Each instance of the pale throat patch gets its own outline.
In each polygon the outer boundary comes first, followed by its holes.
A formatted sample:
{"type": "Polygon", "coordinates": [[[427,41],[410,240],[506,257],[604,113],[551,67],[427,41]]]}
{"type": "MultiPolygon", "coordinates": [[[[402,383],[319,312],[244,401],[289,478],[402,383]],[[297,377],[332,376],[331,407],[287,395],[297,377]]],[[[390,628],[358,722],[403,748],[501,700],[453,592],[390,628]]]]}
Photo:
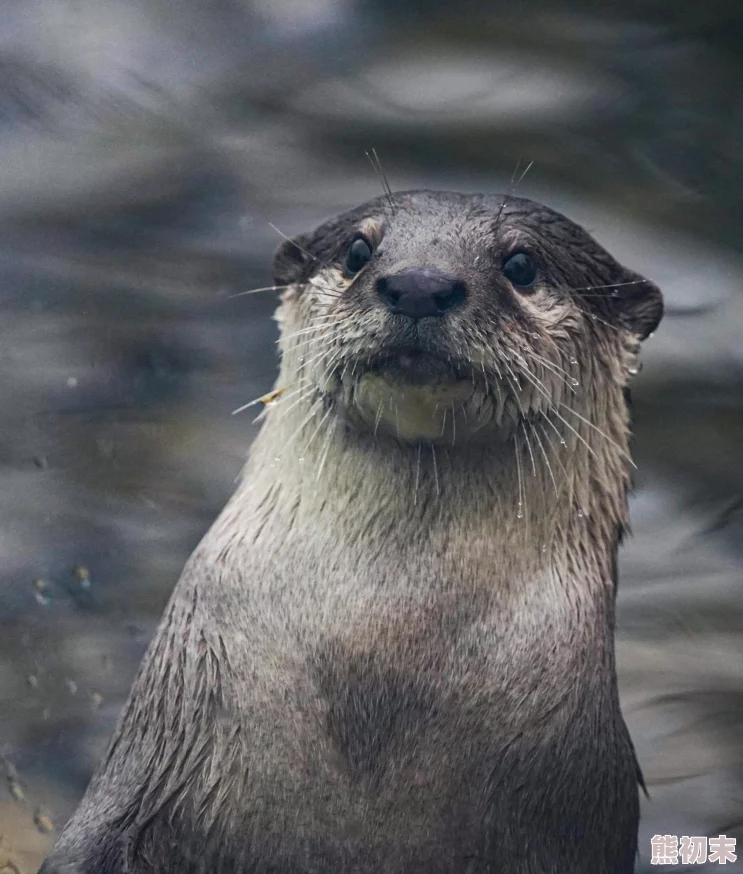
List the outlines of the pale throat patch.
{"type": "Polygon", "coordinates": [[[356,411],[367,424],[409,442],[433,442],[440,439],[450,441],[455,438],[458,428],[464,437],[464,431],[480,430],[487,422],[477,420],[472,409],[474,390],[470,380],[458,380],[434,384],[407,384],[385,378],[381,373],[365,373],[356,381],[353,401],[356,411]]]}

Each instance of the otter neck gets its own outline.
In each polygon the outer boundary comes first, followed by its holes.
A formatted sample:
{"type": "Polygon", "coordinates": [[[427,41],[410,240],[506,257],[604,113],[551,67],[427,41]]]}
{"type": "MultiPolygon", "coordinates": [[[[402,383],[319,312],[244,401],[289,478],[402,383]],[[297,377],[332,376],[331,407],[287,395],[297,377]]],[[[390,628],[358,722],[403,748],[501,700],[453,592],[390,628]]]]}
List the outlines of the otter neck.
{"type": "Polygon", "coordinates": [[[604,585],[612,576],[618,538],[626,525],[628,473],[626,408],[619,388],[615,399],[603,399],[600,409],[621,410],[623,415],[592,420],[591,426],[576,415],[571,421],[572,430],[560,421],[524,424],[506,440],[447,447],[404,443],[349,426],[338,412],[317,395],[293,404],[291,396],[269,407],[262,430],[253,446],[245,474],[228,513],[241,515],[240,529],[249,537],[282,537],[285,531],[326,526],[338,537],[353,541],[393,542],[398,549],[415,549],[424,530],[432,541],[462,543],[465,553],[473,542],[489,540],[491,557],[497,554],[512,568],[539,567],[557,560],[604,585]],[[597,436],[599,427],[607,437],[597,436]]]}

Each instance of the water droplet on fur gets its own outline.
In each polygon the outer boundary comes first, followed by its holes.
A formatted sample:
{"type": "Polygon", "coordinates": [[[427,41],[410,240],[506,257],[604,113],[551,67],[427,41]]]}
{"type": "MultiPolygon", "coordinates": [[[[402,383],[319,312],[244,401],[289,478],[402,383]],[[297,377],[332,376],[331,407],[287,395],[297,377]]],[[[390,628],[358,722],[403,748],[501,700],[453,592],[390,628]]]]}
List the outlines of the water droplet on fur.
{"type": "Polygon", "coordinates": [[[517,513],[517,518],[522,519],[523,517],[523,512],[520,508],[517,513]]]}
{"type": "Polygon", "coordinates": [[[640,367],[638,366],[633,366],[627,369],[630,375],[635,375],[639,373],[640,367]]]}
{"type": "Polygon", "coordinates": [[[648,339],[653,338],[655,336],[655,332],[653,331],[648,335],[648,339]]]}
{"type": "Polygon", "coordinates": [[[577,365],[578,362],[576,357],[570,357],[569,361],[571,365],[577,365]]]}
{"type": "Polygon", "coordinates": [[[541,550],[542,553],[546,553],[547,549],[546,543],[545,545],[542,545],[541,550]]]}
{"type": "Polygon", "coordinates": [[[560,440],[561,445],[566,445],[566,441],[565,439],[561,437],[560,440]]]}
{"type": "Polygon", "coordinates": [[[618,289],[613,289],[611,293],[611,296],[614,298],[618,298],[620,295],[620,293],[618,289]]]}
{"type": "Polygon", "coordinates": [[[281,457],[279,456],[275,456],[273,461],[277,463],[281,461],[281,457]]]}
{"type": "Polygon", "coordinates": [[[301,463],[303,463],[305,459],[304,458],[303,456],[299,456],[298,458],[298,462],[301,463]]]}
{"type": "Polygon", "coordinates": [[[570,380],[570,384],[575,387],[579,386],[580,383],[579,383],[578,379],[574,378],[571,378],[570,380]]]}
{"type": "Polygon", "coordinates": [[[577,509],[577,514],[579,518],[583,518],[584,514],[583,510],[580,508],[577,509]]]}

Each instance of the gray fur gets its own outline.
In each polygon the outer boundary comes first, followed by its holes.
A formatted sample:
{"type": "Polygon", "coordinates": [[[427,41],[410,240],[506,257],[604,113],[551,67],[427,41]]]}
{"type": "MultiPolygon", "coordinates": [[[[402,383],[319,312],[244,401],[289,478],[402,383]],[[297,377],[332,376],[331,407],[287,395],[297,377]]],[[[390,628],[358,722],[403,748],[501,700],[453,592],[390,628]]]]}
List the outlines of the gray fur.
{"type": "Polygon", "coordinates": [[[662,303],[656,287],[622,267],[578,226],[543,206],[511,198],[412,191],[373,201],[280,248],[275,261],[276,282],[290,285],[281,300],[282,364],[278,387],[236,493],[187,564],[142,666],[108,752],[77,811],[42,869],[42,873],[238,872],[246,874],[501,872],[509,874],[627,874],[634,869],[640,773],[618,703],[613,636],[617,546],[627,525],[629,420],[624,391],[640,342],[660,319],[662,303]],[[416,325],[385,312],[375,294],[375,278],[411,266],[435,267],[462,278],[470,292],[463,308],[416,325]],[[516,293],[499,270],[504,255],[524,246],[535,254],[541,273],[532,293],[516,293]],[[342,274],[345,251],[359,229],[375,244],[375,259],[353,279],[342,274]],[[396,350],[412,345],[423,354],[414,379],[400,374],[396,350]],[[453,399],[447,419],[440,398],[453,399]]]}

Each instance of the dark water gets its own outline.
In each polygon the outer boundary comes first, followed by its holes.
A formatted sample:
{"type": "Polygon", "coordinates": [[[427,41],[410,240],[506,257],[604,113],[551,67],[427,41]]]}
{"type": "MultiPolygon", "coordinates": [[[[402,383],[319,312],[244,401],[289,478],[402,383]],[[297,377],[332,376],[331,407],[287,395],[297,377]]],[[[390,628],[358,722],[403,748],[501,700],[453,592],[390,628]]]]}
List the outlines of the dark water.
{"type": "Polygon", "coordinates": [[[375,147],[394,186],[505,191],[517,165],[535,162],[518,189],[584,223],[616,256],[663,286],[669,314],[644,351],[644,368],[635,383],[637,486],[632,508],[635,536],[622,552],[618,645],[623,701],[650,790],[641,832],[642,871],[649,870],[651,834],[743,834],[743,293],[741,181],[743,174],[743,14],[737,2],[480,3],[223,0],[5,0],[0,15],[0,760],[9,780],[0,797],[0,869],[6,856],[33,872],[49,843],[46,816],[59,828],[80,796],[110,732],[157,619],[187,556],[229,495],[255,429],[248,416],[230,411],[270,388],[275,369],[272,293],[230,296],[271,282],[267,266],[279,238],[268,222],[290,234],[380,191],[364,152],[375,147]]]}

